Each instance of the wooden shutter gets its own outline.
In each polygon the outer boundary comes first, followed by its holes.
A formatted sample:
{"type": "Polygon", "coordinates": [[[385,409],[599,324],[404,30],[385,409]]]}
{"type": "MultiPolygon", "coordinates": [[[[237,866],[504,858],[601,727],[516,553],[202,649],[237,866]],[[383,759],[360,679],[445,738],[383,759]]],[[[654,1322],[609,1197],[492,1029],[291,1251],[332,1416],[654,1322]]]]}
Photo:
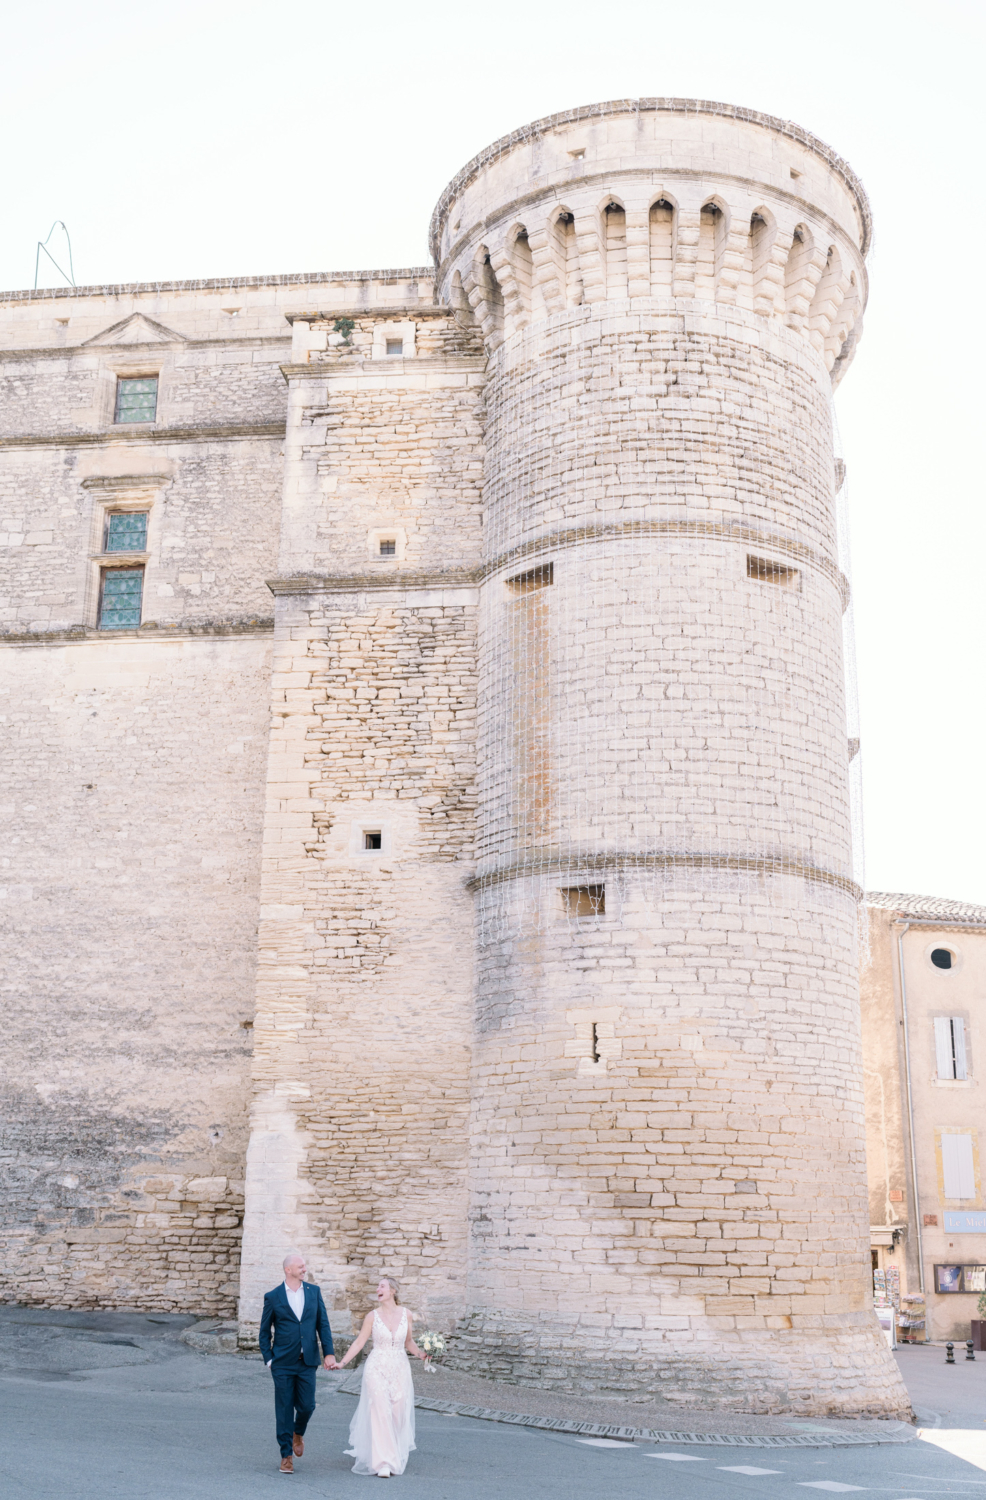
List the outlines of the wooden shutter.
{"type": "Polygon", "coordinates": [[[950,1017],[935,1017],[934,1022],[937,1074],[940,1079],[953,1079],[955,1076],[952,1046],[952,1029],[950,1017]]]}
{"type": "Polygon", "coordinates": [[[955,1078],[964,1080],[967,1076],[966,1051],[964,1032],[964,1020],[960,1017],[952,1017],[951,1021],[955,1069],[955,1078]]]}
{"type": "Polygon", "coordinates": [[[941,1142],[945,1198],[953,1200],[972,1199],[976,1197],[973,1157],[973,1143],[971,1135],[942,1133],[941,1142]]]}

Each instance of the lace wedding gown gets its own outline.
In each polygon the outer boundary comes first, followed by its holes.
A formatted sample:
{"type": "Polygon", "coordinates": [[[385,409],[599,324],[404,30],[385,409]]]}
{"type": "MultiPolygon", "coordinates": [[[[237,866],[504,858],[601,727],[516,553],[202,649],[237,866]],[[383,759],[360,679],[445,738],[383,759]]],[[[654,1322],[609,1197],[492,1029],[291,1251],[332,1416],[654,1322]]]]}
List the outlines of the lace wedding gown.
{"type": "Polygon", "coordinates": [[[359,1405],[350,1426],[348,1455],[356,1458],[352,1472],[363,1475],[377,1475],[384,1466],[394,1475],[403,1474],[410,1450],[414,1450],[414,1393],[410,1365],[404,1346],[408,1331],[407,1316],[403,1309],[396,1329],[392,1334],[377,1310],[373,1316],[372,1347],[364,1367],[359,1405]]]}

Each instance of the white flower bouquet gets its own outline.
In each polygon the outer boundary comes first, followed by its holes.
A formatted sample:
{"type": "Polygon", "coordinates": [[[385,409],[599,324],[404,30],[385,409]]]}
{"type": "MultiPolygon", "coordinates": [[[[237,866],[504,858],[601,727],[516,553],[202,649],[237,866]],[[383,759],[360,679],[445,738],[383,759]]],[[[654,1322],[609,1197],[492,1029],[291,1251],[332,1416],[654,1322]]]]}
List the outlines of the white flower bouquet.
{"type": "Polygon", "coordinates": [[[434,1373],[434,1359],[445,1353],[446,1341],[442,1334],[431,1330],[427,1330],[416,1337],[415,1341],[420,1349],[429,1357],[424,1367],[434,1373]]]}

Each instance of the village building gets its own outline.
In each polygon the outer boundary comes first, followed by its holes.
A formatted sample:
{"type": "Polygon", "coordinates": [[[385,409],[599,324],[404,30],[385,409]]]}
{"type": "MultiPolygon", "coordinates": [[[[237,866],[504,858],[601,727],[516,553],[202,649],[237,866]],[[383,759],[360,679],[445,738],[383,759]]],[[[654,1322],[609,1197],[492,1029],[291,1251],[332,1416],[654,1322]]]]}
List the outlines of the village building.
{"type": "Polygon", "coordinates": [[[861,978],[862,1023],[872,1261],[877,1293],[897,1311],[898,1337],[908,1341],[968,1340],[986,1284],[986,1214],[980,1160],[980,1131],[983,1121],[980,1079],[986,1017],[986,908],[950,900],[889,893],[868,893],[869,956],[861,978]]]}

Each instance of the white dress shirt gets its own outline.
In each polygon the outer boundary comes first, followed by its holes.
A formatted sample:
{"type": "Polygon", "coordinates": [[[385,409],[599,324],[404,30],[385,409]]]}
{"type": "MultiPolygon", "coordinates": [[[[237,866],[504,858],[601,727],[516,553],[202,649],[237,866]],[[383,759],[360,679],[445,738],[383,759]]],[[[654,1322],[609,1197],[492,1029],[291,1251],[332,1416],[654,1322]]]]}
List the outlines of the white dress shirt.
{"type": "MultiPolygon", "coordinates": [[[[285,1281],[283,1285],[289,1305],[300,1323],[303,1314],[305,1302],[305,1288],[302,1282],[296,1290],[292,1290],[285,1281]]],[[[269,1369],[273,1363],[271,1359],[266,1363],[269,1369]]]]}
{"type": "Polygon", "coordinates": [[[303,1316],[305,1301],[305,1292],[304,1283],[300,1284],[297,1289],[293,1290],[284,1281],[284,1288],[290,1307],[300,1322],[303,1316]]]}

